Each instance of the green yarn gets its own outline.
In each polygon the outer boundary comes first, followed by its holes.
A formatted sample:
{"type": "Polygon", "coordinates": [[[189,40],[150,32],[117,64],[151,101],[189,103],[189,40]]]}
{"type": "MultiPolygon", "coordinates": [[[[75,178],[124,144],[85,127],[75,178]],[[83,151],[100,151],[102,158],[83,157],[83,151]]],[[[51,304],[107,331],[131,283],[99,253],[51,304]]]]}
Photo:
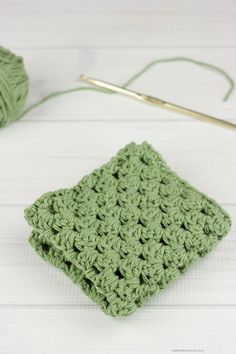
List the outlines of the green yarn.
{"type": "Polygon", "coordinates": [[[137,79],[140,77],[150,69],[158,64],[174,62],[186,62],[194,64],[217,73],[224,77],[228,82],[229,84],[229,88],[224,97],[223,96],[223,101],[227,101],[232,93],[234,89],[235,85],[233,80],[228,73],[224,70],[212,64],[211,64],[201,61],[196,60],[191,58],[183,57],[174,57],[170,58],[158,59],[149,63],[137,73],[126,82],[123,86],[123,87],[127,87],[137,79]]]}
{"type": "Polygon", "coordinates": [[[18,118],[24,107],[26,100],[28,92],[28,77],[25,71],[22,58],[19,57],[12,53],[8,50],[0,47],[0,128],[14,121],[18,118]]]}
{"type": "Polygon", "coordinates": [[[62,189],[45,194],[30,207],[25,210],[26,221],[33,227],[30,242],[40,256],[62,270],[107,314],[113,316],[127,316],[140,307],[153,295],[158,293],[187,270],[195,262],[209,253],[212,249],[229,231],[231,222],[229,216],[216,202],[199,192],[188,183],[177,176],[167,165],[159,154],[147,143],[139,145],[130,143],[105,165],[86,176],[75,186],[69,189],[62,189]]]}
{"type": "MultiPolygon", "coordinates": [[[[116,93],[100,88],[85,86],[77,87],[65,90],[53,92],[31,105],[23,111],[28,92],[28,77],[25,71],[23,63],[23,59],[15,55],[8,50],[0,47],[0,128],[10,123],[23,117],[30,112],[48,101],[54,98],[79,91],[96,91],[108,94],[116,94],[116,93]]],[[[144,66],[139,72],[134,75],[122,85],[126,88],[137,79],[157,64],[183,61],[184,62],[188,62],[203,67],[206,69],[214,71],[224,77],[229,82],[229,89],[223,99],[225,101],[227,100],[233,91],[234,87],[234,82],[230,76],[223,69],[208,63],[184,57],[174,57],[172,58],[158,59],[151,62],[144,66]]]]}

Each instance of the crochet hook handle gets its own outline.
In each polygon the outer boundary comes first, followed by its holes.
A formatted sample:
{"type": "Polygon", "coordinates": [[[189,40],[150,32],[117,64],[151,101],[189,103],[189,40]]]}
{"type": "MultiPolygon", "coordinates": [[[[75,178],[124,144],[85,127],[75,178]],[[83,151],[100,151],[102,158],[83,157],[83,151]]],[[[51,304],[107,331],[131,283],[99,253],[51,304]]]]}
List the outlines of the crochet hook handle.
{"type": "Polygon", "coordinates": [[[96,86],[115,92],[128,96],[143,102],[149,104],[161,107],[179,113],[187,115],[199,120],[215,124],[219,126],[233,130],[236,130],[236,124],[199,112],[193,110],[188,108],[171,103],[152,96],[147,95],[116,85],[103,81],[85,75],[81,75],[80,78],[81,80],[96,86]]]}

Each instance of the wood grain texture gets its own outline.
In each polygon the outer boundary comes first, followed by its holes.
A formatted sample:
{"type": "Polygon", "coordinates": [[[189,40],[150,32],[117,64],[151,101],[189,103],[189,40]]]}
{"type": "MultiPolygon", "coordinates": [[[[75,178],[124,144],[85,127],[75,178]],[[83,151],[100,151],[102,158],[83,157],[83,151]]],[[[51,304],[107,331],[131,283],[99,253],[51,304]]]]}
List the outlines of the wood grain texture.
{"type": "Polygon", "coordinates": [[[1,203],[10,204],[30,204],[43,193],[54,189],[70,187],[77,183],[82,177],[109,160],[119,149],[132,141],[139,143],[147,140],[163,155],[168,163],[182,178],[186,179],[199,189],[220,202],[229,203],[235,203],[236,182],[236,176],[235,133],[208,124],[190,120],[176,123],[165,121],[145,122],[145,117],[142,122],[37,122],[19,122],[1,131],[0,148],[2,152],[1,161],[2,171],[0,175],[0,182],[1,203]]]}
{"type": "Polygon", "coordinates": [[[76,47],[80,46],[85,47],[124,47],[141,46],[145,47],[166,46],[232,46],[236,44],[235,33],[235,18],[236,8],[234,0],[223,0],[211,1],[205,0],[197,2],[193,0],[182,0],[177,2],[172,0],[159,1],[149,0],[145,1],[139,0],[132,0],[128,2],[124,0],[102,0],[98,2],[94,0],[80,1],[76,0],[53,0],[41,3],[27,0],[10,0],[12,1],[2,0],[0,20],[1,25],[0,29],[3,42],[16,47],[76,47]]]}
{"type": "Polygon", "coordinates": [[[93,309],[85,307],[57,308],[53,309],[43,308],[38,309],[32,308],[24,309],[20,308],[0,309],[0,328],[4,336],[1,342],[1,353],[11,353],[28,354],[32,353],[59,354],[69,353],[74,354],[81,352],[90,354],[100,352],[107,354],[114,353],[148,353],[153,354],[160,353],[164,354],[173,353],[179,350],[192,352],[196,351],[213,354],[220,353],[234,353],[236,342],[234,333],[236,308],[202,308],[194,309],[185,307],[175,308],[164,307],[160,308],[146,308],[130,317],[123,319],[113,319],[106,316],[98,309],[93,309]]]}
{"type": "MultiPolygon", "coordinates": [[[[107,96],[99,93],[83,92],[56,99],[37,109],[18,122],[0,131],[0,354],[51,354],[148,353],[201,352],[213,354],[236,354],[235,332],[236,320],[236,182],[236,133],[196,121],[190,118],[142,104],[117,95],[107,96]],[[141,142],[149,141],[163,156],[171,167],[183,178],[222,204],[232,217],[233,225],[229,234],[210,255],[196,265],[184,276],[148,302],[146,306],[131,317],[124,319],[113,319],[106,316],[62,273],[39,258],[27,242],[31,230],[24,220],[23,210],[44,192],[74,185],[80,178],[105,162],[123,146],[131,141],[141,142]]],[[[42,0],[38,2],[26,0],[0,0],[0,22],[1,44],[24,57],[30,80],[29,105],[53,91],[81,85],[79,75],[83,73],[116,83],[121,84],[144,65],[153,59],[177,56],[190,57],[220,66],[234,77],[236,71],[235,0],[205,0],[198,2],[191,0],[142,1],[88,0],[42,0]]],[[[174,63],[154,68],[133,84],[132,88],[200,111],[236,122],[235,93],[227,103],[221,102],[228,85],[222,77],[190,64],[174,63]]]]}

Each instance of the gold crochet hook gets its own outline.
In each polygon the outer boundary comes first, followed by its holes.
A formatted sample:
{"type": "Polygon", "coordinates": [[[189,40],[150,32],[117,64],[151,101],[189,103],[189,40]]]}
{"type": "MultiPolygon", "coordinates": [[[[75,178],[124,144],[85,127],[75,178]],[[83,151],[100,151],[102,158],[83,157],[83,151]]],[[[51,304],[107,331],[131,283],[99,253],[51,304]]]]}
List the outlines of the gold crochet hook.
{"type": "Polygon", "coordinates": [[[80,78],[81,80],[96,86],[128,96],[138,100],[142,102],[164,108],[173,111],[187,115],[199,120],[215,124],[219,126],[233,130],[236,130],[236,124],[222,119],[218,118],[199,112],[193,110],[185,107],[168,102],[158,98],[141,93],[134,91],[130,90],[126,88],[93,78],[85,75],[81,75],[80,78]]]}

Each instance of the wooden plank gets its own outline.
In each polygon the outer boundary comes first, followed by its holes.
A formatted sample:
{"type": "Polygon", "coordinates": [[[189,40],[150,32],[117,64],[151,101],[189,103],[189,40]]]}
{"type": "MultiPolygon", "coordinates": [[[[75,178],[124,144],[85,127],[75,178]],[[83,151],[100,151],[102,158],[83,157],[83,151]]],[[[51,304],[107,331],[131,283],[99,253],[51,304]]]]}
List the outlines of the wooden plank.
{"type": "MultiPolygon", "coordinates": [[[[234,332],[236,321],[235,282],[236,186],[235,133],[194,121],[186,117],[137,103],[120,96],[107,96],[97,93],[83,92],[56,99],[39,108],[14,125],[0,131],[0,344],[1,354],[125,353],[161,353],[180,352],[235,353],[236,343],[234,332]],[[143,309],[127,319],[113,319],[106,316],[62,273],[39,258],[27,243],[30,228],[23,219],[23,209],[45,191],[72,186],[84,175],[108,160],[120,148],[131,141],[141,142],[146,139],[160,151],[174,170],[197,187],[222,203],[232,216],[233,224],[231,232],[211,254],[165,291],[152,299],[143,309]]],[[[24,57],[31,84],[28,105],[51,92],[80,85],[79,76],[82,72],[120,85],[152,59],[174,56],[188,56],[220,66],[233,76],[236,68],[235,59],[236,52],[235,25],[236,4],[233,0],[206,1],[182,0],[177,4],[171,0],[161,1],[86,0],[54,0],[37,3],[27,0],[2,0],[0,15],[1,43],[24,57]]],[[[132,88],[235,122],[235,94],[227,104],[220,101],[228,86],[222,77],[189,64],[174,63],[157,67],[133,84],[132,88]]]]}
{"type": "MultiPolygon", "coordinates": [[[[233,76],[236,69],[235,59],[236,53],[236,48],[214,49],[199,49],[187,48],[155,49],[111,49],[49,50],[14,50],[25,59],[25,65],[30,78],[30,88],[28,105],[36,101],[51,92],[84,85],[79,79],[80,74],[84,73],[119,84],[123,83],[146,64],[155,59],[184,56],[208,62],[223,68],[233,76]]],[[[131,85],[132,88],[203,112],[232,121],[236,120],[235,111],[236,97],[235,93],[226,103],[221,101],[229,86],[224,78],[215,73],[185,62],[174,62],[157,66],[144,74],[141,78],[131,85]]],[[[25,117],[23,121],[88,121],[92,120],[117,121],[143,120],[148,121],[170,120],[176,122],[183,120],[188,121],[192,119],[178,114],[154,107],[145,105],[117,95],[107,95],[91,91],[89,92],[78,92],[55,99],[34,111],[25,117]]]]}
{"type": "Polygon", "coordinates": [[[43,4],[22,0],[19,4],[16,0],[9,3],[4,1],[1,9],[0,20],[2,31],[2,42],[11,46],[36,48],[41,47],[75,47],[79,46],[88,47],[94,46],[99,47],[109,46],[113,47],[142,46],[146,47],[151,46],[232,46],[236,44],[234,35],[235,29],[235,15],[236,9],[234,0],[207,1],[197,2],[193,0],[181,0],[177,5],[173,0],[159,1],[128,1],[102,0],[98,2],[91,0],[85,2],[70,0],[52,0],[43,4]]]}
{"type": "Polygon", "coordinates": [[[147,352],[151,354],[161,353],[188,352],[205,352],[210,354],[221,353],[233,353],[236,346],[235,332],[236,318],[236,308],[201,308],[195,309],[183,307],[177,308],[146,308],[127,318],[119,319],[113,319],[103,314],[99,309],[86,307],[58,308],[53,309],[45,308],[36,309],[30,308],[8,308],[0,310],[0,327],[2,335],[0,345],[0,353],[23,354],[39,353],[50,354],[70,353],[74,354],[79,352],[88,354],[103,353],[142,353],[147,352]]]}
{"type": "Polygon", "coordinates": [[[1,164],[0,185],[1,204],[18,203],[28,204],[45,192],[59,188],[73,186],[84,175],[89,173],[95,168],[108,161],[119,149],[132,141],[139,142],[147,140],[163,155],[168,163],[178,174],[198,188],[220,202],[229,203],[235,202],[236,187],[235,182],[236,172],[235,133],[230,131],[202,123],[193,121],[173,123],[163,122],[93,123],[72,122],[68,123],[63,122],[33,123],[27,123],[16,124],[1,131],[0,148],[1,153],[0,160],[1,164]]]}
{"type": "MultiPolygon", "coordinates": [[[[23,215],[23,207],[14,207],[0,207],[0,213],[1,217],[0,228],[0,305],[77,305],[81,306],[86,305],[93,306],[93,303],[83,294],[79,288],[75,285],[61,272],[42,260],[38,256],[27,242],[31,229],[24,220],[23,215]]],[[[236,250],[236,206],[228,206],[227,209],[231,216],[233,221],[232,229],[229,234],[210,255],[194,266],[188,273],[178,280],[167,289],[153,298],[148,304],[148,306],[179,305],[190,305],[194,306],[205,305],[236,305],[235,299],[236,283],[235,273],[236,271],[236,260],[235,256],[236,250]]]]}

